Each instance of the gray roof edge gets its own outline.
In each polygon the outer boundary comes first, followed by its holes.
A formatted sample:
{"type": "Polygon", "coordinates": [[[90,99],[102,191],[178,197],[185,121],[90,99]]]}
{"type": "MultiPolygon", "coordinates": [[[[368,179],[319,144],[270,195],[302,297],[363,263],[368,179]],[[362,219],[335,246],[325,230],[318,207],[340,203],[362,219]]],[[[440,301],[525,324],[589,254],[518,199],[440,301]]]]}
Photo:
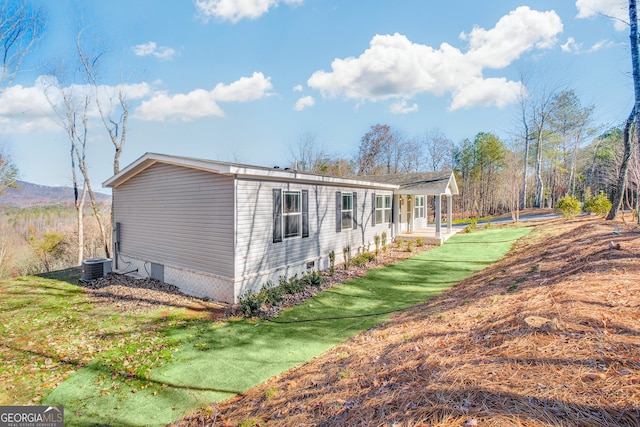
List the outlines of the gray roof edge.
{"type": "Polygon", "coordinates": [[[290,180],[314,182],[328,184],[359,186],[379,188],[394,190],[398,188],[398,184],[376,182],[363,179],[346,178],[297,171],[287,168],[273,168],[189,157],[147,152],[113,176],[102,183],[103,187],[115,187],[131,178],[154,164],[159,163],[169,164],[203,170],[215,173],[253,177],[275,180],[290,180]]]}

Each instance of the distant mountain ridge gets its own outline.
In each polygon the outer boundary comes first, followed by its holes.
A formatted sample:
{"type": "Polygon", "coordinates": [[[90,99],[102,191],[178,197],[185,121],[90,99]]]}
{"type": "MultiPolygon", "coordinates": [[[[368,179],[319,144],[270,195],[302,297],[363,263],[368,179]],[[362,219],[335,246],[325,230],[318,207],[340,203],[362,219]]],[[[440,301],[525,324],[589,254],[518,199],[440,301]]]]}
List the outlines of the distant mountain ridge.
{"type": "MultiPolygon", "coordinates": [[[[0,196],[0,207],[15,207],[19,208],[50,205],[55,204],[65,204],[72,205],[74,202],[74,190],[70,187],[55,187],[35,184],[22,181],[16,181],[17,189],[9,188],[0,196]]],[[[111,196],[101,193],[94,192],[97,202],[111,202],[111,196]]],[[[87,196],[87,204],[90,198],[87,196]]]]}

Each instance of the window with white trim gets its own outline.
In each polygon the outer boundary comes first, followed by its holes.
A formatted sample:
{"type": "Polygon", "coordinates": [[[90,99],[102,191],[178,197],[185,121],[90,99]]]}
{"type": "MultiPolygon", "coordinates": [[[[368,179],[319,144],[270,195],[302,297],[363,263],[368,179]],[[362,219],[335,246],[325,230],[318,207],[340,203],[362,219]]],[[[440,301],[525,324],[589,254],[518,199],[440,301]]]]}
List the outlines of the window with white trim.
{"type": "Polygon", "coordinates": [[[283,191],[283,214],[282,212],[283,222],[284,238],[300,236],[302,228],[301,225],[302,220],[301,197],[300,191],[283,191]]]}
{"type": "Polygon", "coordinates": [[[389,223],[391,220],[391,208],[392,204],[391,200],[391,195],[376,195],[375,218],[375,224],[384,223],[389,223]]]}
{"type": "Polygon", "coordinates": [[[425,216],[425,196],[415,196],[414,205],[414,218],[424,218],[425,216]]]}
{"type": "Polygon", "coordinates": [[[342,192],[341,215],[341,229],[349,229],[353,228],[353,197],[352,193],[342,192]]]}

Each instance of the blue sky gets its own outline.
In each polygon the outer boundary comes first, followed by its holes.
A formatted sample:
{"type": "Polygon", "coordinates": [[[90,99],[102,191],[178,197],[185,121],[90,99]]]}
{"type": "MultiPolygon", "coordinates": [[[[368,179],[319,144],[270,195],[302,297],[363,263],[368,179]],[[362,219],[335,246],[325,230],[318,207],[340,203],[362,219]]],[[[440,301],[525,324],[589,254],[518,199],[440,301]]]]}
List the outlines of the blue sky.
{"type": "MultiPolygon", "coordinates": [[[[49,23],[40,48],[29,57],[20,75],[0,92],[0,143],[12,156],[24,180],[47,185],[69,185],[71,180],[66,134],[54,120],[41,86],[50,70],[62,62],[72,68],[77,30],[83,28],[88,49],[107,45],[100,76],[105,92],[126,84],[131,113],[122,160],[123,167],[148,151],[268,166],[287,164],[301,135],[312,132],[329,153],[349,157],[356,152],[361,137],[376,123],[386,123],[412,137],[437,128],[456,143],[479,132],[493,132],[507,141],[518,124],[517,93],[547,84],[574,89],[584,104],[595,104],[595,124],[603,127],[621,123],[631,110],[633,95],[625,11],[626,0],[514,1],[335,0],[125,0],[96,1],[74,0],[30,0],[45,9],[49,23]]],[[[112,175],[112,145],[93,111],[88,158],[94,188],[112,175]]]]}

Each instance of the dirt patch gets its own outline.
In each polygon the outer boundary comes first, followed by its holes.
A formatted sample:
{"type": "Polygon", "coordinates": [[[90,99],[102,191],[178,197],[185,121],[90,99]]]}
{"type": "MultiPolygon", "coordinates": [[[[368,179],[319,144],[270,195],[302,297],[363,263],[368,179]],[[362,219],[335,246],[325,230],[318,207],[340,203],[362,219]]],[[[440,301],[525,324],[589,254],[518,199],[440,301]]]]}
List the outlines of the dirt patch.
{"type": "Polygon", "coordinates": [[[609,222],[584,216],[573,221],[555,220],[542,223],[525,242],[520,242],[503,260],[480,272],[416,310],[398,314],[389,323],[359,335],[319,357],[237,397],[177,422],[179,426],[236,425],[241,422],[264,426],[363,426],[553,426],[639,426],[640,414],[640,226],[609,222]]]}
{"type": "Polygon", "coordinates": [[[206,311],[211,318],[223,317],[228,310],[228,305],[186,295],[180,291],[178,287],[149,278],[141,279],[112,273],[106,277],[86,282],[79,282],[80,285],[87,289],[87,294],[96,307],[108,307],[113,310],[124,312],[133,312],[148,311],[149,309],[167,307],[184,308],[196,315],[206,311]]]}

